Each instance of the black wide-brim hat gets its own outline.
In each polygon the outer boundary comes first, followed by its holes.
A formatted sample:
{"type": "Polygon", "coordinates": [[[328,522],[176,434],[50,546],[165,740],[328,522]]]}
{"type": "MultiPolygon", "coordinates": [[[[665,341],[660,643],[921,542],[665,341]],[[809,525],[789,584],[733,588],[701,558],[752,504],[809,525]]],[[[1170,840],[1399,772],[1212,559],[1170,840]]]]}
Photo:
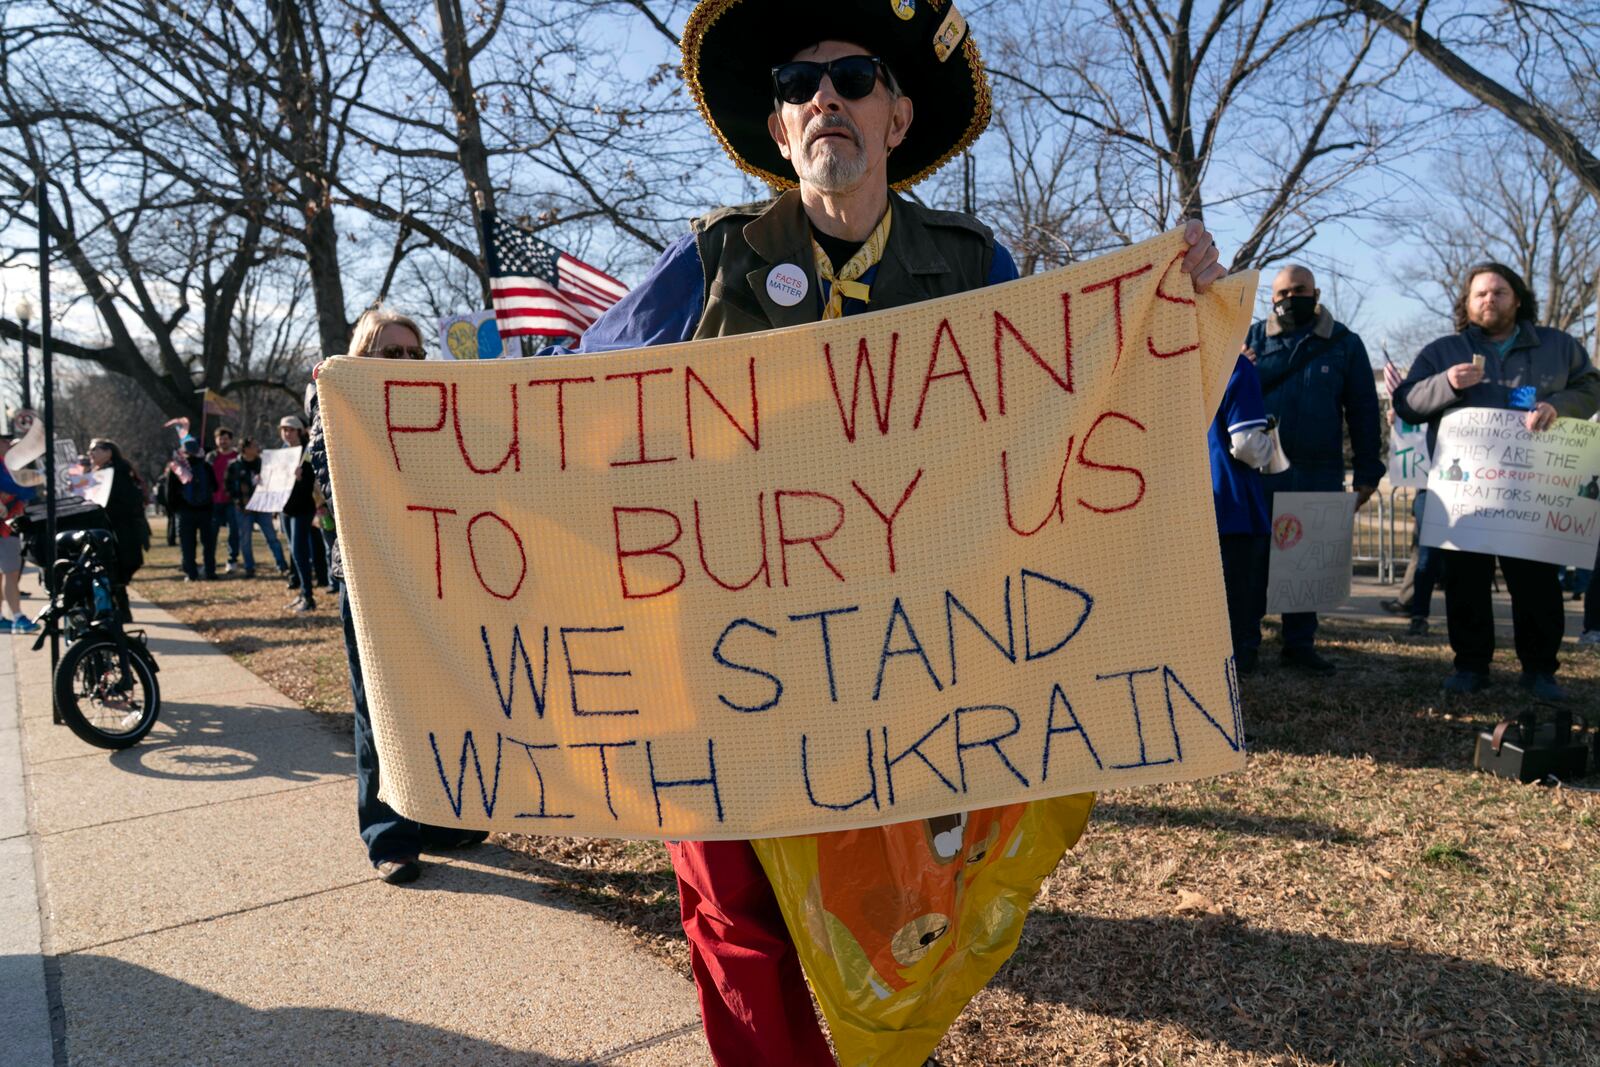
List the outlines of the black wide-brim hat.
{"type": "Polygon", "coordinates": [[[798,51],[825,40],[850,41],[884,60],[915,109],[906,139],[890,153],[887,166],[889,184],[900,190],[920,182],[977,139],[989,122],[991,108],[990,85],[971,31],[951,0],[804,0],[781,4],[768,0],[702,0],[691,14],[682,37],[683,73],[693,98],[715,136],[739,168],[780,189],[798,184],[794,166],[781,155],[767,128],[767,119],[774,109],[771,68],[791,59],[798,51]]]}

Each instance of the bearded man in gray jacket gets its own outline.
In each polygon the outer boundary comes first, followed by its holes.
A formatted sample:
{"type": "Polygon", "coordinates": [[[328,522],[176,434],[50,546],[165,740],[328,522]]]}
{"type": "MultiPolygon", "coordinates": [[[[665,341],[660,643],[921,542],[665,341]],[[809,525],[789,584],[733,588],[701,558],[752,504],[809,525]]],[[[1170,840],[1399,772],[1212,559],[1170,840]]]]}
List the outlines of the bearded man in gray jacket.
{"type": "MultiPolygon", "coordinates": [[[[1434,451],[1441,417],[1460,407],[1490,407],[1522,410],[1528,431],[1545,431],[1558,417],[1589,418],[1600,406],[1600,375],[1576,339],[1561,331],[1536,325],[1538,301],[1519,275],[1507,266],[1489,261],[1470,268],[1453,310],[1456,333],[1436,340],[1422,350],[1393,399],[1397,416],[1416,424],[1426,423],[1430,453],[1434,451]]],[[[1554,679],[1566,619],[1557,565],[1502,556],[1498,559],[1511,598],[1516,652],[1522,668],[1520,684],[1541,700],[1561,700],[1565,695],[1554,679]]],[[[1444,550],[1443,559],[1449,639],[1455,655],[1455,671],[1443,683],[1448,692],[1476,692],[1488,687],[1495,640],[1490,590],[1496,557],[1489,554],[1444,550]]]]}

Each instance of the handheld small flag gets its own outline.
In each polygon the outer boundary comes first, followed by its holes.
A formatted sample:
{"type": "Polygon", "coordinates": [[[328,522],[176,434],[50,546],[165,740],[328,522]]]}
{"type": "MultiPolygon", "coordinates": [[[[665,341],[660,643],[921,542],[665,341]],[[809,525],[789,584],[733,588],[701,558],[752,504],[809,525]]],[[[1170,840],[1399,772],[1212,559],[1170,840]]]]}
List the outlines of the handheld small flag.
{"type": "Polygon", "coordinates": [[[1385,351],[1384,356],[1384,380],[1388,395],[1392,398],[1395,391],[1403,382],[1403,374],[1385,351]]]}
{"type": "Polygon", "coordinates": [[[203,407],[204,415],[224,418],[237,418],[241,410],[239,401],[208,388],[204,390],[203,407]]]}

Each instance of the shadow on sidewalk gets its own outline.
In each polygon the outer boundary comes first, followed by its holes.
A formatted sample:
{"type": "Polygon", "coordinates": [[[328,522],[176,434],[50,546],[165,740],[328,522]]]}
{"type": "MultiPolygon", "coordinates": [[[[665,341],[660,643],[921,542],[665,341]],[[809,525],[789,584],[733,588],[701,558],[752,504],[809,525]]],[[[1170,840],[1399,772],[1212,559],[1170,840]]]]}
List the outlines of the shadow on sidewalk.
{"type": "Polygon", "coordinates": [[[222,707],[210,704],[163,701],[159,723],[175,732],[156,732],[135,747],[111,753],[110,762],[121,771],[162,779],[224,781],[265,777],[290,782],[307,782],[333,775],[352,775],[356,772],[349,738],[331,738],[320,722],[304,714],[269,705],[245,704],[222,707]]]}
{"type": "MultiPolygon", "coordinates": [[[[92,1004],[95,1018],[65,1013],[65,1059],[72,1063],[226,1063],[270,1067],[282,1065],[407,1063],[424,1064],[529,1065],[533,1067],[598,1067],[655,1041],[647,1040],[618,1046],[586,1061],[559,1058],[482,1040],[448,1029],[362,1011],[309,1007],[259,1009],[158,972],[114,958],[90,954],[70,954],[57,959],[63,998],[73,1009],[92,1004]]],[[[326,983],[310,976],[304,984],[312,989],[326,983]]]]}
{"type": "Polygon", "coordinates": [[[1225,918],[1105,918],[1034,909],[1018,950],[994,981],[1017,989],[1033,1002],[1136,1021],[1159,1020],[1181,1025],[1198,1039],[1241,1052],[1352,1063],[1508,1063],[1482,1050],[1489,1043],[1519,1050],[1516,1062],[1592,1063],[1600,998],[1595,990],[1537,979],[1505,968],[1403,946],[1358,943],[1314,935],[1253,928],[1225,918]],[[1453,1060],[1421,1044],[1429,1033],[1440,1048],[1468,1043],[1453,1060]]]}

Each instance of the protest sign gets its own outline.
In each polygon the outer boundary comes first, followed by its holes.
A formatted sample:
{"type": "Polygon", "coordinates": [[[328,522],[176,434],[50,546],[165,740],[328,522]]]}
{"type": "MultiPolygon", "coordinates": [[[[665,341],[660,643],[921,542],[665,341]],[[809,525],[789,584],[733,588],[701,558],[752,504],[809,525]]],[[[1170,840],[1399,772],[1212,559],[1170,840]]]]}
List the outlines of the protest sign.
{"type": "Polygon", "coordinates": [[[500,358],[504,353],[504,347],[498,331],[495,314],[491,309],[467,314],[460,314],[441,318],[438,323],[440,341],[439,358],[446,360],[472,360],[500,358]]]}
{"type": "Polygon", "coordinates": [[[1593,567],[1600,513],[1600,425],[1571,418],[1558,419],[1547,431],[1533,432],[1524,427],[1524,411],[1483,408],[1453,410],[1441,419],[1420,533],[1422,545],[1493,554],[1583,568],[1593,567]]]}
{"type": "Polygon", "coordinates": [[[1351,561],[1355,496],[1345,492],[1281,492],[1274,494],[1266,609],[1273,614],[1332,610],[1348,599],[1351,589],[1351,561]]]}
{"type": "Polygon", "coordinates": [[[1391,487],[1424,488],[1427,484],[1428,472],[1430,465],[1425,426],[1412,425],[1396,417],[1390,426],[1387,476],[1391,487]]]}
{"type": "Polygon", "coordinates": [[[84,474],[84,481],[81,495],[88,501],[103,507],[108,507],[112,488],[113,471],[109,468],[87,470],[84,474]]]}
{"type": "Polygon", "coordinates": [[[1226,280],[1198,299],[1178,266],[1186,247],[1178,231],[1099,259],[1009,284],[881,312],[767,332],[599,356],[465,363],[330,359],[319,380],[335,507],[387,800],[409,817],[432,823],[612,837],[747,838],[864,827],[1091,790],[1200,778],[1243,766],[1242,725],[1230,652],[1204,436],[1234,363],[1255,296],[1253,273],[1226,280]]]}
{"type": "Polygon", "coordinates": [[[302,447],[289,447],[262,451],[260,476],[255,490],[247,504],[246,511],[273,513],[281,512],[294,488],[296,471],[300,465],[302,447]]]}

